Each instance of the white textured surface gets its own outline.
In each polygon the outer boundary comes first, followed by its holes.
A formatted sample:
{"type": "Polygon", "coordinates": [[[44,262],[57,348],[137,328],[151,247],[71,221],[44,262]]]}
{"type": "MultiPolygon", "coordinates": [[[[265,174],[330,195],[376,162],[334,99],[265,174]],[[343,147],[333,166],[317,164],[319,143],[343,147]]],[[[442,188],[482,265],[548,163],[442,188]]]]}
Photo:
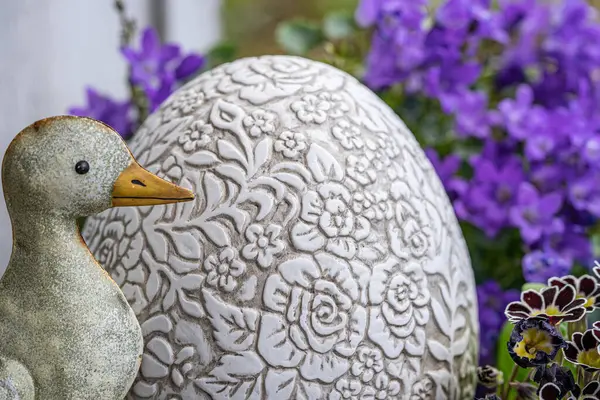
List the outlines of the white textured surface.
{"type": "MultiPolygon", "coordinates": [[[[2,155],[13,137],[24,127],[41,118],[65,113],[70,106],[83,104],[87,85],[115,96],[126,96],[125,78],[126,66],[118,51],[119,39],[119,26],[112,0],[97,1],[65,0],[38,1],[32,0],[13,0],[3,2],[0,11],[0,53],[3,57],[0,66],[0,151],[2,155]]],[[[188,1],[168,2],[166,19],[167,39],[181,42],[186,49],[204,50],[218,39],[219,27],[218,0],[204,0],[193,2],[188,1]],[[186,15],[189,22],[179,25],[173,23],[175,19],[186,15]],[[191,20],[195,14],[200,22],[193,24],[191,20]]],[[[8,262],[11,244],[11,231],[2,193],[0,188],[0,275],[8,262]]],[[[138,20],[140,27],[149,24],[151,0],[126,0],[130,15],[138,20]]]]}
{"type": "Polygon", "coordinates": [[[146,345],[140,373],[131,397],[166,399],[177,393],[185,399],[329,399],[352,398],[431,399],[469,399],[473,396],[477,358],[477,316],[474,281],[467,250],[451,206],[439,180],[418,144],[401,120],[375,95],[351,77],[329,66],[299,58],[281,56],[239,60],[203,75],[173,95],[160,110],[150,117],[130,145],[141,165],[198,193],[196,202],[143,209],[115,209],[88,220],[84,234],[92,250],[122,288],[142,324],[146,345]]]}

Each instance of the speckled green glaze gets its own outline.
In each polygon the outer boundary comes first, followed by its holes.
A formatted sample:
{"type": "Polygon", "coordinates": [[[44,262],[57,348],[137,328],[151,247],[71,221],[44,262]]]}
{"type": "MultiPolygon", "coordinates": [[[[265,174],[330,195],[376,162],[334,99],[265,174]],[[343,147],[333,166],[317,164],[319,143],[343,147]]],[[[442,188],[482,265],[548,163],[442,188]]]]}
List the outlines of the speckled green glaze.
{"type": "Polygon", "coordinates": [[[2,178],[5,196],[13,227],[14,243],[10,264],[0,282],[0,399],[123,399],[136,376],[143,347],[141,330],[133,312],[119,288],[95,260],[82,240],[76,225],[76,218],[100,212],[111,206],[111,191],[118,176],[133,160],[125,144],[112,129],[96,121],[73,117],[56,117],[40,121],[26,128],[13,140],[5,155],[2,168],[2,178]],[[82,175],[76,174],[74,166],[79,160],[87,160],[91,167],[89,173],[82,175]]]}

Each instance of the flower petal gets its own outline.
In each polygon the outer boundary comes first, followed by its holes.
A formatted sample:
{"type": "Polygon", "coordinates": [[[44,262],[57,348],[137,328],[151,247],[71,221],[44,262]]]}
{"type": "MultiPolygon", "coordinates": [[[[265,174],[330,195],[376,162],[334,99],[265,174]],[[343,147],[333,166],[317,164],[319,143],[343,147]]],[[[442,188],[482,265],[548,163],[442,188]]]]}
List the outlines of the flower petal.
{"type": "MultiPolygon", "coordinates": [[[[528,290],[523,292],[521,297],[522,301],[526,304],[533,310],[538,309],[538,310],[543,309],[544,305],[544,300],[541,294],[536,291],[532,290],[528,290]]],[[[507,309],[508,311],[508,306],[507,309]]]]}

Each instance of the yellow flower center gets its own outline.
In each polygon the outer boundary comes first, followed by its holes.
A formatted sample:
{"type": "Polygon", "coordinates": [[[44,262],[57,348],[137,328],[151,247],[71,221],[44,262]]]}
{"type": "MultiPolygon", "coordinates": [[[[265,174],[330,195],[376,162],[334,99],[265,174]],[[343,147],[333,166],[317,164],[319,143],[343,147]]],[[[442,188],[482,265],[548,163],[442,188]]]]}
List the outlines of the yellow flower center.
{"type": "Polygon", "coordinates": [[[523,339],[514,346],[513,351],[520,357],[530,359],[534,359],[539,351],[542,351],[548,354],[551,354],[553,349],[552,339],[549,333],[536,328],[530,328],[526,330],[522,334],[523,339]]]}
{"type": "Polygon", "coordinates": [[[580,353],[577,357],[577,362],[584,365],[591,367],[600,369],[600,354],[598,349],[592,349],[580,353]]]}
{"type": "Polygon", "coordinates": [[[537,316],[541,314],[544,314],[550,316],[564,316],[556,306],[550,306],[546,308],[541,310],[535,310],[532,312],[532,316],[537,316]]]}
{"type": "Polygon", "coordinates": [[[579,293],[576,298],[579,299],[584,299],[587,301],[582,306],[586,308],[591,307],[594,305],[596,298],[594,297],[586,297],[585,294],[579,293]]]}

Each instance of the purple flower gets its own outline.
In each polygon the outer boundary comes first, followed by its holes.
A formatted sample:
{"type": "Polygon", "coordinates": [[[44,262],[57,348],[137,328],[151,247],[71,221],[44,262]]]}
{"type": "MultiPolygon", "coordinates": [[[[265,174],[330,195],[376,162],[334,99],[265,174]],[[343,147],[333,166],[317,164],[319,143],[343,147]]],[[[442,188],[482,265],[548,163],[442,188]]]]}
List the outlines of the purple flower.
{"type": "Polygon", "coordinates": [[[597,217],[600,217],[600,189],[598,186],[600,175],[599,171],[594,171],[580,177],[570,184],[568,191],[568,199],[576,210],[582,211],[586,211],[597,217]]]}
{"type": "Polygon", "coordinates": [[[459,197],[454,203],[456,213],[461,219],[469,221],[484,231],[490,237],[494,237],[499,230],[507,226],[509,222],[509,211],[516,198],[517,191],[524,178],[522,163],[517,157],[502,158],[502,163],[493,163],[489,158],[476,157],[471,160],[471,165],[474,171],[474,176],[467,184],[467,188],[459,193],[459,197]]]}
{"type": "Polygon", "coordinates": [[[567,224],[562,219],[554,219],[552,223],[542,239],[542,249],[547,252],[553,252],[558,254],[570,264],[576,261],[584,265],[591,265],[593,261],[592,258],[592,245],[590,240],[586,234],[585,228],[577,225],[567,224]]]}
{"type": "Polygon", "coordinates": [[[491,122],[489,113],[487,96],[484,92],[478,91],[465,91],[457,94],[442,95],[440,99],[442,106],[447,113],[454,112],[457,132],[460,136],[470,136],[480,138],[487,138],[490,134],[491,122]]]}
{"type": "Polygon", "coordinates": [[[523,274],[526,281],[534,283],[546,283],[550,278],[558,276],[559,277],[566,275],[571,271],[571,264],[559,255],[552,252],[545,252],[537,250],[525,255],[522,261],[523,274]]]}
{"type": "Polygon", "coordinates": [[[533,185],[527,182],[523,182],[519,188],[517,199],[517,203],[510,209],[510,219],[512,224],[516,227],[520,229],[521,235],[524,241],[530,244],[540,239],[542,235],[551,223],[555,214],[558,212],[562,204],[562,196],[558,193],[553,193],[541,195],[533,185]]]}
{"type": "Polygon", "coordinates": [[[499,284],[495,281],[489,280],[477,286],[478,303],[480,330],[480,356],[479,365],[494,365],[496,343],[502,326],[505,321],[504,310],[509,303],[519,300],[519,292],[516,290],[511,290],[503,291],[499,284]]]}
{"type": "Polygon", "coordinates": [[[99,93],[95,90],[91,88],[86,88],[87,105],[84,107],[73,107],[68,111],[70,115],[89,117],[103,122],[115,129],[122,137],[127,138],[132,134],[133,125],[131,104],[127,101],[119,102],[112,99],[99,93]]]}
{"type": "Polygon", "coordinates": [[[157,108],[173,91],[177,81],[187,78],[199,70],[204,65],[204,60],[200,55],[194,54],[182,56],[180,46],[173,44],[162,44],[155,29],[150,26],[143,31],[139,51],[129,47],[122,48],[122,53],[130,65],[131,69],[130,78],[133,83],[143,87],[151,103],[151,111],[157,108]]]}
{"type": "Polygon", "coordinates": [[[465,184],[463,180],[456,176],[461,164],[461,160],[458,156],[451,154],[442,159],[437,152],[431,148],[427,148],[425,152],[441,180],[449,196],[453,200],[460,191],[461,191],[465,184]]]}

